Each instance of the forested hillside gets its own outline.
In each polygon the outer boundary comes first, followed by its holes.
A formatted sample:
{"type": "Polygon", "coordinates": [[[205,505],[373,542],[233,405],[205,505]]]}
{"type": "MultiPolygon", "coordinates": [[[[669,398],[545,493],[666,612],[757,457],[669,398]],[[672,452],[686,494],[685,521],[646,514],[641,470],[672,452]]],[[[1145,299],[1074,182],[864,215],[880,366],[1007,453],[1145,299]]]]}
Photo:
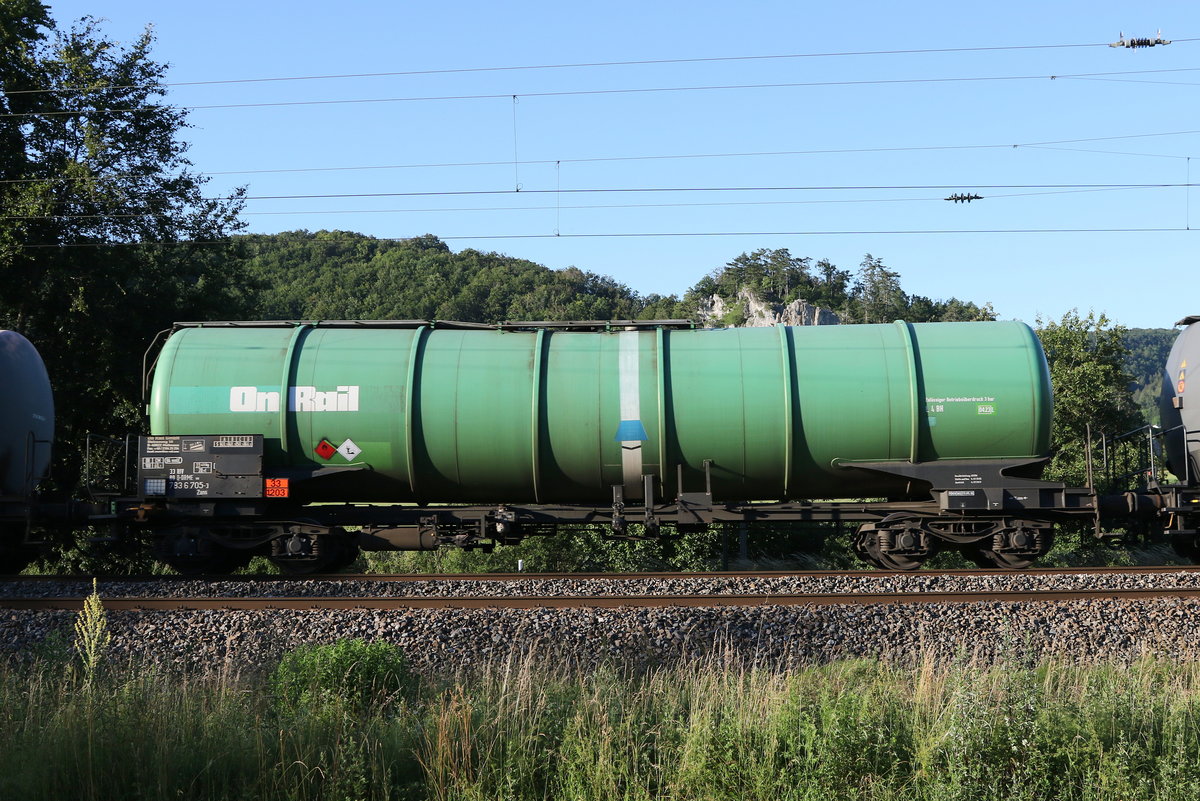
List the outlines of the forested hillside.
{"type": "Polygon", "coordinates": [[[1178,335],[1178,329],[1157,328],[1153,329],[1126,329],[1122,340],[1129,351],[1126,360],[1127,371],[1134,377],[1133,394],[1134,401],[1146,416],[1147,421],[1157,424],[1159,420],[1158,405],[1164,366],[1172,345],[1178,335]]]}
{"type": "Polygon", "coordinates": [[[338,231],[300,232],[244,237],[248,247],[247,276],[257,287],[257,316],[264,319],[440,319],[488,322],[507,320],[581,320],[671,317],[676,313],[677,299],[642,295],[609,278],[575,268],[555,270],[521,259],[468,249],[454,254],[446,244],[431,235],[397,241],[376,239],[359,234],[338,231]]]}
{"type": "Polygon", "coordinates": [[[518,258],[468,249],[456,253],[432,234],[405,240],[383,240],[343,231],[296,232],[238,237],[246,247],[245,275],[256,287],[254,307],[263,319],[434,319],[491,322],[506,320],[581,320],[695,318],[699,304],[715,295],[732,302],[745,289],[768,303],[783,304],[800,299],[837,313],[844,322],[873,322],[995,319],[990,306],[951,299],[945,302],[903,292],[899,273],[886,268],[880,259],[867,255],[855,274],[826,261],[794,256],[786,249],[762,249],[740,255],[706,275],[680,296],[643,295],[605,276],[572,267],[556,270],[518,258]]]}

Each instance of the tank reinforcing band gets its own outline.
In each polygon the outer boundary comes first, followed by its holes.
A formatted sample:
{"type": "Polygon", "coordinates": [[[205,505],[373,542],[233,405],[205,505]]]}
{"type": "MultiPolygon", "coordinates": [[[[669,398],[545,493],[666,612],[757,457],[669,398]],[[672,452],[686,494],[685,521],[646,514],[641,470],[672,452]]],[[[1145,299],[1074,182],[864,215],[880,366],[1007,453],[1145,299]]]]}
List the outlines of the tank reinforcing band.
{"type": "Polygon", "coordinates": [[[531,434],[531,467],[532,489],[535,503],[541,503],[540,469],[541,431],[543,420],[543,386],[545,378],[545,343],[547,331],[542,329],[537,332],[534,348],[533,363],[531,434]]]}
{"type": "Polygon", "coordinates": [[[280,382],[280,399],[278,407],[279,417],[279,438],[281,450],[286,461],[289,455],[288,412],[293,406],[291,394],[292,376],[297,346],[305,331],[309,330],[310,326],[306,324],[297,325],[291,336],[284,355],[282,376],[280,382]]]}
{"type": "MultiPolygon", "coordinates": [[[[658,473],[665,495],[668,471],[667,464],[667,454],[668,414],[666,406],[667,389],[668,339],[666,329],[658,328],[655,333],[656,341],[657,364],[656,377],[658,429],[658,450],[659,456],[658,473]]],[[[682,485],[676,490],[682,493],[682,485]]]]}
{"type": "Polygon", "coordinates": [[[781,323],[776,325],[779,332],[784,383],[784,435],[783,439],[784,455],[783,498],[790,498],[790,491],[794,429],[792,396],[796,378],[795,356],[792,342],[788,334],[788,326],[781,323]]]}
{"type": "Polygon", "coordinates": [[[917,360],[915,333],[911,324],[903,320],[896,320],[893,325],[899,330],[904,347],[906,360],[906,369],[909,389],[910,415],[910,436],[909,461],[914,464],[919,463],[920,437],[920,397],[919,368],[917,360]]]}
{"type": "Polygon", "coordinates": [[[424,352],[422,347],[425,336],[430,329],[426,326],[419,326],[413,336],[410,348],[405,388],[405,456],[410,490],[414,499],[419,499],[419,487],[416,479],[415,458],[415,427],[417,398],[415,388],[418,372],[418,362],[424,352]]]}

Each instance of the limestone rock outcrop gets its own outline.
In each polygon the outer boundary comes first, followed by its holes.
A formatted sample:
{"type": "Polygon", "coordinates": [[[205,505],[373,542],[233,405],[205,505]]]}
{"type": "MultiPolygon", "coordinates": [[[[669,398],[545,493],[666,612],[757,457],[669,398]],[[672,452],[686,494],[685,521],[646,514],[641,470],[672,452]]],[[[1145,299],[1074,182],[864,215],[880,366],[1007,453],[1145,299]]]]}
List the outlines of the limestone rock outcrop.
{"type": "Polygon", "coordinates": [[[748,289],[742,288],[731,302],[717,295],[712,295],[700,302],[696,314],[705,326],[727,325],[727,316],[741,305],[741,314],[737,315],[746,319],[739,324],[746,327],[766,327],[781,323],[790,326],[823,325],[835,325],[840,323],[840,319],[834,312],[810,304],[801,298],[785,305],[768,303],[748,289]]]}

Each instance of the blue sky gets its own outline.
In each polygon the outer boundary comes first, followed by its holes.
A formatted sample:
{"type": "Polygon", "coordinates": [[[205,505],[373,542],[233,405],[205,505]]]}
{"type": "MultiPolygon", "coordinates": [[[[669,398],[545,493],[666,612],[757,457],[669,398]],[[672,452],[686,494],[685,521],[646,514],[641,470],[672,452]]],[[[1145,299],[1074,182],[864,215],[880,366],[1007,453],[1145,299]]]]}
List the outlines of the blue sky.
{"type": "Polygon", "coordinates": [[[1126,188],[1200,180],[1200,51],[1200,5],[1192,3],[839,3],[522,3],[247,2],[167,3],[142,0],[50,3],[60,25],[87,13],[103,18],[106,34],[130,42],[148,22],[156,27],[155,57],[169,64],[172,83],[410,71],[426,74],[175,86],[167,99],[184,106],[359,100],[376,102],[194,109],[190,157],[216,195],[243,184],[251,197],[378,194],[391,196],[254,199],[245,206],[250,232],[338,229],[391,238],[433,233],[458,248],[493,250],[559,268],[573,266],[611,276],[640,292],[679,293],[744,250],[781,247],[854,270],[867,252],[900,273],[909,293],[992,302],[1000,318],[1057,318],[1071,308],[1103,312],[1127,327],[1164,327],[1200,309],[1194,288],[1200,195],[1183,186],[1126,188]],[[629,61],[1103,43],[1159,30],[1173,45],[1146,49],[1087,47],[823,56],[428,74],[434,70],[629,61]],[[968,206],[940,199],[955,192],[984,195],[968,206]],[[1098,76],[1093,74],[1150,70],[1169,72],[1098,76]],[[712,85],[760,88],[678,90],[712,85]]]}

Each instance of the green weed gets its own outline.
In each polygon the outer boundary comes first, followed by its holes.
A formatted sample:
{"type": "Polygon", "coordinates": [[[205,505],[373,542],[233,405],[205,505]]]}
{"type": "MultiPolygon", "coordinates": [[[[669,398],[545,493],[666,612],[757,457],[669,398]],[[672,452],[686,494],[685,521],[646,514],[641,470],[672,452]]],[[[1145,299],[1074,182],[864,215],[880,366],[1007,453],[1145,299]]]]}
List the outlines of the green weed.
{"type": "Polygon", "coordinates": [[[383,642],[370,643],[359,639],[350,639],[327,645],[306,645],[286,654],[270,676],[270,686],[278,709],[285,714],[292,714],[336,703],[356,714],[371,712],[378,713],[388,710],[415,688],[415,678],[408,667],[407,661],[397,647],[383,642]]]}
{"type": "Polygon", "coordinates": [[[0,798],[41,799],[505,799],[769,801],[800,799],[982,801],[1191,799],[1200,794],[1200,664],[1146,659],[1131,665],[977,665],[967,660],[902,667],[864,659],[780,671],[712,660],[637,672],[617,665],[586,671],[518,658],[473,674],[428,676],[418,683],[394,647],[352,641],[291,653],[268,675],[175,674],[145,666],[106,664],[86,694],[58,663],[31,661],[0,664],[0,798]]]}

